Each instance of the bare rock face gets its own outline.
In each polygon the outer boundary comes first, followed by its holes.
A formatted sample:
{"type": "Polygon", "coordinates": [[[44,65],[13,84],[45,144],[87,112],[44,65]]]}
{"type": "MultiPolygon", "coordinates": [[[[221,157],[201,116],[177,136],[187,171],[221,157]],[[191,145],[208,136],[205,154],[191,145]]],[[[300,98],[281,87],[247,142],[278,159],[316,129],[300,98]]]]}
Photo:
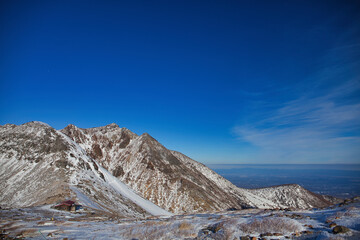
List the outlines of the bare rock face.
{"type": "Polygon", "coordinates": [[[277,191],[278,197],[269,197],[267,193],[272,192],[267,190],[262,191],[256,191],[239,188],[234,185],[202,164],[195,161],[178,152],[168,150],[147,133],[138,136],[125,128],[120,128],[114,124],[102,127],[83,129],[70,125],[61,131],[75,141],[91,156],[116,177],[124,182],[142,196],[163,208],[174,213],[213,211],[229,209],[238,209],[251,207],[258,208],[281,208],[292,207],[301,208],[322,207],[329,203],[325,199],[314,197],[314,194],[308,191],[299,191],[287,185],[282,191],[277,191]]]}
{"type": "Polygon", "coordinates": [[[93,158],[97,160],[101,160],[101,165],[107,169],[111,168],[113,163],[112,159],[120,154],[129,144],[137,135],[125,128],[119,128],[119,126],[113,123],[102,127],[91,128],[87,129],[82,129],[75,126],[71,124],[65,128],[60,131],[69,137],[78,144],[93,158]]]}

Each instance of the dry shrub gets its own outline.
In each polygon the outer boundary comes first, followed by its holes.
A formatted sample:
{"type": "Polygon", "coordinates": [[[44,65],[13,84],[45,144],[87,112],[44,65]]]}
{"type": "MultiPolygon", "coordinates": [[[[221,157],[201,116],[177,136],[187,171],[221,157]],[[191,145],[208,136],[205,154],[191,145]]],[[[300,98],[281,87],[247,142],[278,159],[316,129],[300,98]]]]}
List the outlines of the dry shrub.
{"type": "Polygon", "coordinates": [[[339,236],[333,236],[329,237],[329,240],[344,240],[344,238],[339,236]]]}
{"type": "Polygon", "coordinates": [[[146,226],[152,227],[151,226],[165,225],[167,224],[166,222],[158,221],[147,221],[145,222],[141,225],[146,226]]]}
{"type": "Polygon", "coordinates": [[[139,239],[152,240],[166,239],[179,238],[194,237],[196,236],[196,232],[193,225],[186,221],[179,223],[175,223],[171,224],[164,222],[150,221],[144,223],[140,225],[134,225],[127,227],[123,233],[123,237],[130,239],[135,238],[139,239]]]}
{"type": "Polygon", "coordinates": [[[333,221],[331,222],[338,220],[336,219],[349,218],[358,217],[359,214],[354,210],[356,209],[348,209],[344,212],[340,212],[340,211],[328,217],[327,217],[326,221],[333,221]]]}
{"type": "Polygon", "coordinates": [[[221,222],[221,223],[224,227],[233,226],[237,224],[237,220],[233,218],[229,219],[224,220],[226,221],[221,222]]]}
{"type": "Polygon", "coordinates": [[[301,226],[296,221],[292,219],[276,218],[264,218],[262,219],[256,219],[248,223],[242,223],[238,225],[242,232],[251,234],[252,233],[282,233],[282,234],[301,231],[301,226]]]}
{"type": "Polygon", "coordinates": [[[181,230],[188,230],[193,228],[191,224],[187,222],[182,222],[181,224],[180,222],[178,229],[181,230]]]}
{"type": "Polygon", "coordinates": [[[6,230],[6,231],[11,232],[17,232],[20,228],[20,230],[25,228],[27,226],[23,225],[11,225],[11,227],[7,227],[6,230]]]}
{"type": "Polygon", "coordinates": [[[355,207],[349,207],[344,214],[344,216],[349,217],[355,217],[359,216],[359,209],[355,207]]]}
{"type": "Polygon", "coordinates": [[[22,230],[20,234],[24,237],[29,237],[39,235],[38,231],[35,229],[29,228],[31,229],[28,229],[22,230]]]}
{"type": "Polygon", "coordinates": [[[225,239],[233,239],[234,237],[234,233],[231,227],[235,226],[237,223],[238,222],[234,219],[228,219],[224,221],[219,223],[218,226],[219,227],[223,230],[222,237],[225,239]]]}
{"type": "Polygon", "coordinates": [[[215,240],[222,239],[234,239],[234,226],[236,226],[237,222],[235,219],[226,219],[226,220],[212,224],[202,230],[203,231],[202,235],[203,234],[205,233],[205,235],[210,233],[210,235],[209,239],[217,239],[215,240]],[[205,229],[208,233],[204,232],[205,229]]]}
{"type": "Polygon", "coordinates": [[[1,228],[8,228],[16,223],[14,222],[8,222],[10,223],[6,223],[1,226],[1,228]]]}
{"type": "Polygon", "coordinates": [[[186,221],[183,222],[182,222],[178,225],[177,230],[175,226],[173,229],[175,229],[172,231],[175,238],[176,237],[182,238],[189,237],[193,237],[197,236],[197,233],[193,225],[193,224],[190,223],[186,221]]]}
{"type": "Polygon", "coordinates": [[[39,225],[44,225],[49,222],[47,221],[40,221],[36,224],[39,225]]]}

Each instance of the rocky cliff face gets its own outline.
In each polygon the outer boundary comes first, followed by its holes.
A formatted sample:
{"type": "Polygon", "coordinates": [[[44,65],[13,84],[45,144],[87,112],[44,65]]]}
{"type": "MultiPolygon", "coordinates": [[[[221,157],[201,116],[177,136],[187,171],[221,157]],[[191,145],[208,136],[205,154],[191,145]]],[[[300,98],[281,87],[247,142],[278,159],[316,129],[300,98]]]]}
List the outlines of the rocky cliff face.
{"type": "Polygon", "coordinates": [[[115,187],[106,179],[106,171],[79,146],[64,134],[43,123],[37,122],[31,122],[18,126],[8,124],[0,127],[0,180],[2,184],[0,186],[0,204],[4,207],[18,207],[33,206],[47,204],[51,204],[68,199],[74,199],[86,206],[100,211],[104,211],[118,214],[122,216],[130,216],[134,217],[148,215],[150,214],[131,199],[119,193],[115,187]]]}
{"type": "Polygon", "coordinates": [[[120,128],[115,124],[111,124],[104,127],[85,129],[78,128],[71,124],[61,131],[80,145],[89,155],[93,157],[112,174],[132,188],[140,195],[165,209],[174,213],[213,211],[235,208],[239,209],[248,207],[263,208],[279,208],[294,207],[298,208],[321,207],[330,203],[321,197],[317,198],[314,194],[308,191],[299,191],[289,186],[274,189],[277,193],[273,196],[270,190],[257,191],[238,188],[202,164],[195,161],[178,152],[168,150],[148,134],[143,134],[139,136],[124,128],[120,128]]]}

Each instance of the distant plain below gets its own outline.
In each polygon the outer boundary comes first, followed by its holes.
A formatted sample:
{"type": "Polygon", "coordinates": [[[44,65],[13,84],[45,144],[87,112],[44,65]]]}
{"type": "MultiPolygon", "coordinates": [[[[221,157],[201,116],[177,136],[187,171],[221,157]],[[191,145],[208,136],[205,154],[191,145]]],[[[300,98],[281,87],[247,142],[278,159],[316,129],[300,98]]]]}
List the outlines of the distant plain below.
{"type": "Polygon", "coordinates": [[[296,183],[313,192],[343,198],[350,198],[356,196],[360,196],[360,164],[275,164],[209,164],[207,166],[239,187],[246,188],[259,188],[277,185],[296,183]]]}

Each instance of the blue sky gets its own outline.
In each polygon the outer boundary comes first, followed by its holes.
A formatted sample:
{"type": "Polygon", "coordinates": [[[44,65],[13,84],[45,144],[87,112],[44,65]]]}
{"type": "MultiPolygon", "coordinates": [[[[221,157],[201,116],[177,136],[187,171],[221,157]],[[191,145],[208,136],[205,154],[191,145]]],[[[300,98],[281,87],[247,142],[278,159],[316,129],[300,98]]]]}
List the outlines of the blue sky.
{"type": "Polygon", "coordinates": [[[10,123],[19,124],[35,120],[42,121],[60,129],[71,123],[83,128],[106,125],[114,122],[139,134],[148,132],[168,148],[177,150],[204,163],[360,163],[360,4],[356,1],[80,1],[0,1],[0,124],[10,123]]]}

